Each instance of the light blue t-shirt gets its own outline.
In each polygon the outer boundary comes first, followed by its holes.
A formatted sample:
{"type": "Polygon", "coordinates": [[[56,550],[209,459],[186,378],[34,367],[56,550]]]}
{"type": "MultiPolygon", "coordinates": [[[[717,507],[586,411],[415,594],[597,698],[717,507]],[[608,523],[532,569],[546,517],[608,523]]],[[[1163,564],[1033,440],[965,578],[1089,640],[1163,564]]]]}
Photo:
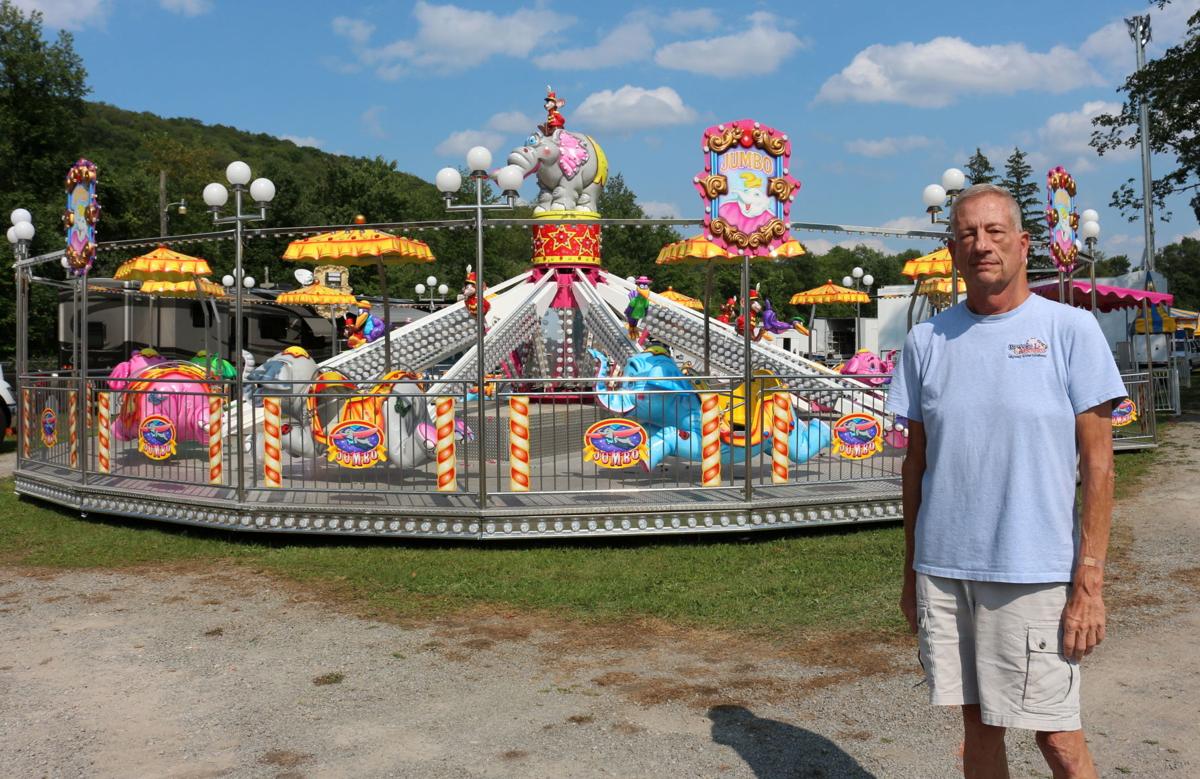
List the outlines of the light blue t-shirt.
{"type": "Polygon", "coordinates": [[[1101,403],[1125,397],[1126,390],[1099,325],[1090,313],[1032,295],[1014,310],[985,317],[971,312],[964,302],[913,328],[908,336],[885,403],[887,411],[923,423],[927,440],[926,467],[915,534],[914,570],[930,575],[969,580],[1026,583],[1070,581],[1075,552],[1076,415],[1101,403]]]}

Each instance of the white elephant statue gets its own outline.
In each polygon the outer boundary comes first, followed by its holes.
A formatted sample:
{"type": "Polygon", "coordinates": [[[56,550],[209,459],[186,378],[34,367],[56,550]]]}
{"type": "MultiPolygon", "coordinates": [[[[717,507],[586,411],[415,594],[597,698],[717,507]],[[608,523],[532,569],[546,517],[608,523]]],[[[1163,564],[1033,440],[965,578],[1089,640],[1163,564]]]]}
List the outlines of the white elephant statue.
{"type": "Polygon", "coordinates": [[[507,158],[508,163],[521,169],[526,177],[536,174],[539,189],[534,214],[559,211],[596,213],[600,193],[607,179],[608,167],[604,152],[593,137],[556,128],[549,136],[538,132],[529,137],[525,146],[514,149],[507,158]]]}

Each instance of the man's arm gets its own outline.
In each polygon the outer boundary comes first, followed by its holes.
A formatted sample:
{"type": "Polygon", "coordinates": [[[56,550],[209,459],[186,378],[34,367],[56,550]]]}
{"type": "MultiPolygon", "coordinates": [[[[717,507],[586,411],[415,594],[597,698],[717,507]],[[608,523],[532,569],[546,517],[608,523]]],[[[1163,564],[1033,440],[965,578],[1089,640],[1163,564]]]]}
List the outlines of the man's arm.
{"type": "Polygon", "coordinates": [[[1102,592],[1103,584],[1103,567],[1110,534],[1115,473],[1113,458],[1111,423],[1111,402],[1105,402],[1076,416],[1076,435],[1079,454],[1081,479],[1080,544],[1072,578],[1071,593],[1063,614],[1063,655],[1078,662],[1105,638],[1106,615],[1102,592]]]}
{"type": "Polygon", "coordinates": [[[918,628],[916,598],[915,573],[913,569],[915,542],[915,527],[921,502],[922,479],[926,468],[926,438],[923,423],[909,420],[908,444],[902,466],[902,497],[905,545],[905,557],[900,607],[912,632],[916,633],[918,628]]]}

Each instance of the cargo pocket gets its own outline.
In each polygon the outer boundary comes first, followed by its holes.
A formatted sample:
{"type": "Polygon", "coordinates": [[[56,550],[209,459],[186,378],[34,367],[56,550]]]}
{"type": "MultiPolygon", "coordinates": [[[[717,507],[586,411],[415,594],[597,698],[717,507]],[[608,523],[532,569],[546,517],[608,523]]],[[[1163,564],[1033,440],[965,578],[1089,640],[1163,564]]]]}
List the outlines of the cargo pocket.
{"type": "Polygon", "coordinates": [[[1067,661],[1060,651],[1060,622],[1034,623],[1027,625],[1026,659],[1027,663],[1022,707],[1026,712],[1045,714],[1060,714],[1063,705],[1069,700],[1074,682],[1075,669],[1073,664],[1067,661]]]}
{"type": "Polygon", "coordinates": [[[918,604],[918,661],[932,687],[932,660],[931,643],[929,635],[929,610],[926,604],[918,604]]]}

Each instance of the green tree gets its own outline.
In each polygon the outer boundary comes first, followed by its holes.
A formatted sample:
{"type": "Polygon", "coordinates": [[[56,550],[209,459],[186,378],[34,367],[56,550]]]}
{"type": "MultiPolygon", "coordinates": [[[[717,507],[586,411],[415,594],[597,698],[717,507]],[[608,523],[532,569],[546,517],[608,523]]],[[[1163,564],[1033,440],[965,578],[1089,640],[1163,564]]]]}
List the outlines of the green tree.
{"type": "Polygon", "coordinates": [[[1037,180],[1033,178],[1033,171],[1027,160],[1027,154],[1015,146],[1013,152],[1006,161],[1003,178],[999,184],[1006,188],[1018,202],[1022,216],[1022,227],[1035,240],[1045,240],[1047,233],[1047,227],[1044,208],[1040,197],[1041,189],[1037,180]]]}
{"type": "Polygon", "coordinates": [[[1108,257],[1100,250],[1096,250],[1097,259],[1096,264],[1096,277],[1111,277],[1123,275],[1129,272],[1131,267],[1130,261],[1127,255],[1116,255],[1108,257]]]}
{"type": "Polygon", "coordinates": [[[978,146],[976,151],[968,161],[965,166],[966,177],[969,185],[988,183],[996,183],[996,172],[991,162],[978,146]]]}
{"type": "MultiPolygon", "coordinates": [[[[1176,166],[1152,182],[1152,195],[1164,220],[1170,218],[1163,202],[1168,195],[1191,192],[1190,205],[1200,220],[1200,127],[1200,23],[1200,10],[1189,18],[1187,35],[1181,43],[1167,50],[1162,57],[1148,62],[1144,69],[1131,75],[1120,89],[1127,96],[1119,113],[1099,115],[1095,119],[1091,145],[1101,154],[1123,148],[1136,148],[1140,142],[1139,119],[1140,105],[1148,105],[1150,131],[1149,146],[1153,153],[1175,157],[1176,166]]],[[[1131,222],[1141,218],[1142,197],[1131,178],[1113,193],[1111,205],[1121,210],[1131,222]]]]}
{"type": "Polygon", "coordinates": [[[1159,250],[1155,268],[1168,279],[1170,291],[1175,295],[1175,305],[1190,309],[1200,308],[1200,240],[1192,238],[1184,238],[1181,242],[1169,245],[1159,250]]]}
{"type": "MultiPolygon", "coordinates": [[[[35,255],[60,247],[63,235],[57,230],[58,216],[64,207],[63,177],[70,164],[81,154],[80,120],[85,108],[86,74],[69,33],[60,33],[54,43],[44,41],[41,12],[25,13],[8,0],[0,0],[0,212],[6,215],[17,206],[31,210],[38,230],[30,250],[35,255]]],[[[34,348],[38,353],[52,353],[57,313],[52,290],[37,286],[30,312],[30,333],[34,348]]],[[[12,272],[0,272],[0,331],[15,333],[14,285],[12,272]]],[[[12,338],[0,339],[0,359],[11,359],[16,349],[12,338]]],[[[39,272],[62,278],[62,269],[55,265],[39,272]]]]}

